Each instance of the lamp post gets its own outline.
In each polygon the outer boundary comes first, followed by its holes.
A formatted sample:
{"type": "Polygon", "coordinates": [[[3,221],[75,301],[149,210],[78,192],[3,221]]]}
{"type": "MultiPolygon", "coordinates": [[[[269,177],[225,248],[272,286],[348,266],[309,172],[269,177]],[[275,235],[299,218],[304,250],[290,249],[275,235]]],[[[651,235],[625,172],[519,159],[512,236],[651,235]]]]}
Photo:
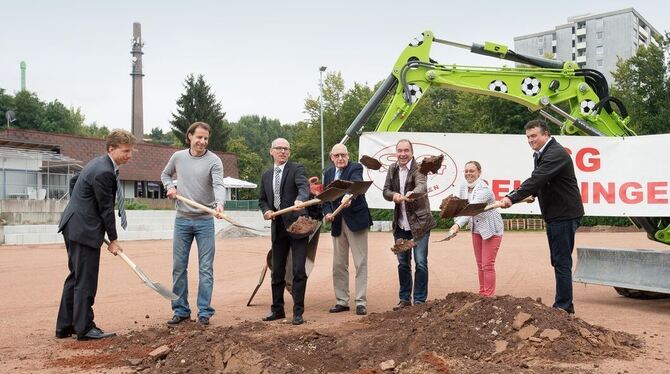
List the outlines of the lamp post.
{"type": "Polygon", "coordinates": [[[321,161],[322,175],[325,169],[324,162],[324,131],[323,108],[323,72],[328,68],[325,66],[321,66],[319,69],[320,75],[320,79],[319,83],[320,87],[320,119],[321,141],[321,161]]]}

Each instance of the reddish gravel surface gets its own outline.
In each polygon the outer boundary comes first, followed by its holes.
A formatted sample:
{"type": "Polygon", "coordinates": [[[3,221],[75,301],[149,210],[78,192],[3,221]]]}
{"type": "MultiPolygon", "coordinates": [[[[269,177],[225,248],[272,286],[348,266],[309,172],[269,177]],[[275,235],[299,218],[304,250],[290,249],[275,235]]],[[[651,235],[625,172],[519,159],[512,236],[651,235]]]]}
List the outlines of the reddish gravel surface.
{"type": "MultiPolygon", "coordinates": [[[[544,233],[505,233],[498,260],[498,297],[485,299],[468,292],[476,289],[476,272],[468,234],[463,233],[448,242],[431,244],[429,258],[430,276],[429,303],[394,312],[390,310],[397,302],[396,259],[388,249],[393,243],[390,233],[370,233],[368,316],[361,317],[351,313],[330,314],[327,309],[334,304],[330,271],[333,244],[323,239],[308,283],[304,326],[293,326],[288,322],[262,323],[259,318],[268,313],[270,298],[268,277],[249,308],[245,305],[257,281],[269,244],[269,238],[218,239],[215,267],[214,315],[211,326],[203,327],[190,321],[176,328],[167,328],[164,323],[171,316],[170,303],[142,285],[122,261],[105,252],[101,260],[100,285],[95,307],[97,325],[119,333],[118,337],[92,343],[52,337],[60,292],[66,272],[66,254],[62,245],[0,246],[0,278],[10,301],[1,306],[0,372],[32,373],[117,372],[196,373],[204,372],[283,373],[305,372],[382,373],[449,373],[526,372],[530,373],[577,372],[611,373],[664,372],[670,361],[670,300],[635,300],[623,298],[608,287],[575,284],[576,317],[547,307],[553,297],[553,280],[544,233]]],[[[170,285],[171,241],[139,241],[125,243],[126,253],[155,280],[170,285]]],[[[668,249],[646,239],[643,233],[612,233],[595,232],[578,234],[576,245],[668,249]]],[[[192,269],[190,286],[193,299],[197,283],[192,269]]],[[[435,241],[445,233],[434,233],[435,241]]]]}

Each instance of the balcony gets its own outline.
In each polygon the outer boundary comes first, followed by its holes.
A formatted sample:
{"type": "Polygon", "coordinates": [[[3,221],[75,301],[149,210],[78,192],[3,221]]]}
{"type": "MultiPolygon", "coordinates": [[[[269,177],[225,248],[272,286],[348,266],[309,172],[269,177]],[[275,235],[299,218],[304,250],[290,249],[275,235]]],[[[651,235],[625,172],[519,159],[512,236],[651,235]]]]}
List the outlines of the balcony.
{"type": "Polygon", "coordinates": [[[580,55],[582,56],[577,56],[575,60],[575,62],[580,63],[585,63],[586,61],[586,55],[580,55]]]}
{"type": "Polygon", "coordinates": [[[582,28],[576,29],[575,35],[578,36],[582,36],[586,35],[586,27],[582,28]]]}
{"type": "Polygon", "coordinates": [[[576,49],[579,50],[586,49],[586,42],[584,41],[585,42],[580,42],[576,44],[576,49]]]}

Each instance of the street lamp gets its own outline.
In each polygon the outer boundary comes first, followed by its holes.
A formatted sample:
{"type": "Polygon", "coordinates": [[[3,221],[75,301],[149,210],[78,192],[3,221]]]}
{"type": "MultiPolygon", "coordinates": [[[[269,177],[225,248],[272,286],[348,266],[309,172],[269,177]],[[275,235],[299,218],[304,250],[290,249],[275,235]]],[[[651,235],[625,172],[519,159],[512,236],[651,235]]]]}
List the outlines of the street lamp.
{"type": "Polygon", "coordinates": [[[320,76],[320,118],[321,140],[321,161],[322,175],[325,169],[324,162],[324,136],[323,106],[323,73],[327,68],[326,66],[322,66],[319,68],[320,76]]]}

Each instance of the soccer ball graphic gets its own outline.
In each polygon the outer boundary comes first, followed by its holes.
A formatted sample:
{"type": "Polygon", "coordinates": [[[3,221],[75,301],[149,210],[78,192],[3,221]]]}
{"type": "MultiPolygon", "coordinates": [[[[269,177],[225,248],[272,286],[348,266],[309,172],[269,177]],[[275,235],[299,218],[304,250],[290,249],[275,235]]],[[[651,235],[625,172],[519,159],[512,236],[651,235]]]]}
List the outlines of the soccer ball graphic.
{"type": "Polygon", "coordinates": [[[404,96],[405,98],[409,98],[410,102],[413,104],[417,102],[421,97],[423,93],[422,88],[415,84],[409,84],[408,86],[409,94],[405,91],[403,89],[404,96]]]}
{"type": "Polygon", "coordinates": [[[489,90],[498,92],[507,93],[508,89],[506,84],[504,81],[500,80],[494,80],[489,84],[488,88],[489,90]]]}
{"type": "Polygon", "coordinates": [[[533,77],[527,77],[525,78],[524,78],[521,84],[521,89],[524,94],[528,96],[533,96],[537,95],[540,91],[541,87],[541,83],[537,78],[533,77]]]}
{"type": "Polygon", "coordinates": [[[596,103],[590,99],[586,99],[580,103],[581,113],[584,115],[590,115],[595,107],[596,103]]]}

